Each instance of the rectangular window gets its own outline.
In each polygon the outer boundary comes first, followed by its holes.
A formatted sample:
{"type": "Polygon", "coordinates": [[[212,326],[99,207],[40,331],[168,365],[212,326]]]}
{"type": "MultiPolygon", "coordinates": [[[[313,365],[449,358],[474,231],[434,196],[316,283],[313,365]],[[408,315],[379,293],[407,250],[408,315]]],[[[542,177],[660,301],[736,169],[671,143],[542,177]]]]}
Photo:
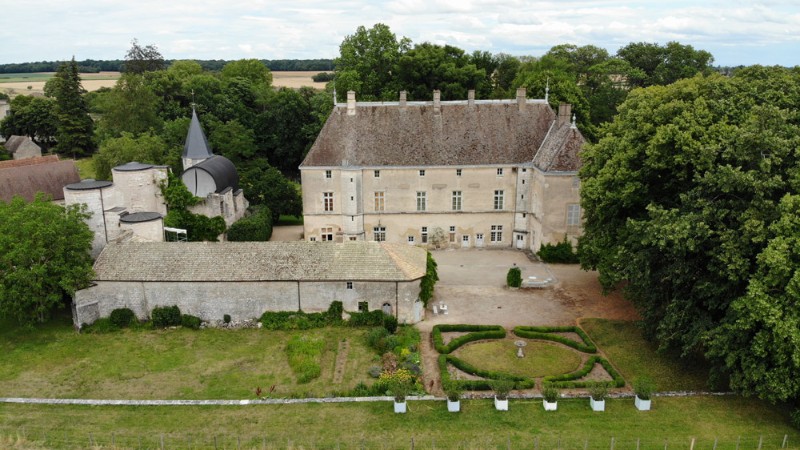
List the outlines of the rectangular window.
{"type": "Polygon", "coordinates": [[[463,235],[462,238],[462,244],[468,244],[469,242],[469,235],[463,235]]]}
{"type": "Polygon", "coordinates": [[[374,178],[380,178],[380,170],[374,170],[374,178]]]}
{"type": "Polygon", "coordinates": [[[494,209],[497,210],[502,210],[504,207],[504,191],[502,190],[495,190],[494,193],[494,209]]]}
{"type": "Polygon", "coordinates": [[[503,168],[497,168],[497,169],[496,173],[498,177],[502,177],[503,175],[503,168]]]}
{"type": "Polygon", "coordinates": [[[386,240],[386,228],[381,226],[379,227],[374,227],[373,230],[373,240],[378,242],[382,242],[386,240]]]}
{"type": "Polygon", "coordinates": [[[322,228],[321,231],[321,240],[324,241],[333,241],[333,230],[332,226],[327,228],[322,228]]]}
{"type": "Polygon", "coordinates": [[[316,237],[312,237],[314,236],[310,237],[310,241],[313,242],[317,241],[316,240],[316,237]]]}
{"type": "Polygon", "coordinates": [[[349,281],[347,282],[346,283],[346,289],[351,290],[353,289],[353,282],[349,281]]]}
{"type": "Polygon", "coordinates": [[[407,243],[413,245],[415,242],[415,237],[410,235],[410,236],[407,237],[407,243]]]}
{"type": "Polygon", "coordinates": [[[453,191],[452,194],[452,210],[455,211],[461,211],[462,207],[462,192],[460,191],[453,191]]]}
{"type": "Polygon", "coordinates": [[[576,204],[567,205],[567,226],[576,226],[580,225],[580,205],[576,204]]]}
{"type": "Polygon", "coordinates": [[[490,241],[494,243],[498,243],[502,242],[502,234],[503,226],[501,225],[491,225],[490,241]]]}
{"type": "Polygon", "coordinates": [[[457,177],[461,177],[462,175],[462,169],[456,169],[456,175],[457,177]]]}
{"type": "Polygon", "coordinates": [[[421,242],[423,243],[427,243],[428,241],[428,227],[421,227],[421,242]]]}
{"type": "Polygon", "coordinates": [[[327,179],[331,179],[332,177],[332,171],[330,170],[326,170],[325,173],[325,178],[327,179]]]}
{"type": "Polygon", "coordinates": [[[417,211],[426,211],[426,192],[422,191],[418,191],[416,197],[416,206],[417,211]]]}
{"type": "Polygon", "coordinates": [[[375,192],[374,195],[374,210],[379,212],[380,211],[384,211],[385,203],[384,204],[385,201],[384,192],[375,192]]]}
{"type": "Polygon", "coordinates": [[[456,233],[455,235],[456,227],[454,226],[450,226],[449,229],[449,242],[451,243],[455,243],[456,241],[456,233]]]}
{"type": "Polygon", "coordinates": [[[419,175],[420,177],[424,177],[425,175],[425,170],[419,170],[419,175]]]}
{"type": "Polygon", "coordinates": [[[328,212],[333,211],[333,193],[331,192],[324,192],[323,195],[324,211],[328,212]]]}

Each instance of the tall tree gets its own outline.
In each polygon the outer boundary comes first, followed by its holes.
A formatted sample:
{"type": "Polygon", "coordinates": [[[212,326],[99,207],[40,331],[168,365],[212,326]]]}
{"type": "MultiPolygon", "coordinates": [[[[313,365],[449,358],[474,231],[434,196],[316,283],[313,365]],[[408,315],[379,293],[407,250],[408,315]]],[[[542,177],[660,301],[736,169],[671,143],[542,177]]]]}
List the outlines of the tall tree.
{"type": "Polygon", "coordinates": [[[698,73],[707,74],[711,72],[711,64],[715,60],[709,52],[702,50],[696,50],[690,45],[683,45],[675,41],[667,43],[664,47],[657,44],[644,42],[632,43],[618,50],[617,56],[627,61],[631,66],[640,70],[644,73],[644,78],[633,78],[628,81],[632,86],[641,87],[670,84],[680,79],[691,77],[698,73]]]}
{"type": "Polygon", "coordinates": [[[93,235],[83,220],[89,216],[85,212],[85,207],[72,206],[65,208],[39,194],[33,202],[27,203],[19,196],[8,203],[0,201],[0,315],[28,325],[45,321],[54,309],[64,304],[65,296],[72,296],[75,291],[88,285],[93,275],[90,251],[93,235]]]}
{"type": "Polygon", "coordinates": [[[800,397],[800,383],[787,383],[787,377],[800,370],[796,283],[798,270],[797,248],[797,195],[800,190],[800,120],[795,112],[800,99],[800,73],[788,69],[752,67],[737,72],[733,77],[700,75],[668,85],[632,91],[598,143],[584,150],[581,193],[586,231],[579,244],[582,266],[600,271],[600,280],[607,289],[624,282],[626,295],[638,306],[648,333],[664,347],[679,349],[684,355],[705,354],[714,364],[717,373],[728,375],[734,388],[774,400],[800,397]]]}
{"type": "Polygon", "coordinates": [[[153,44],[142,46],[139,44],[138,39],[134,38],[131,42],[131,48],[126,52],[125,61],[123,65],[123,72],[129,73],[142,74],[146,72],[163,70],[166,66],[164,58],[158,50],[157,46],[153,44]]]}
{"type": "Polygon", "coordinates": [[[447,45],[441,46],[425,42],[417,45],[400,57],[396,65],[395,73],[397,74],[395,78],[400,88],[408,91],[409,99],[420,100],[427,100],[432,98],[432,92],[436,89],[440,90],[442,100],[462,100],[466,98],[468,89],[477,89],[486,79],[486,73],[483,69],[479,69],[471,62],[471,58],[465,54],[463,50],[447,45]]]}
{"type": "Polygon", "coordinates": [[[99,108],[102,116],[99,122],[98,133],[101,141],[110,137],[119,137],[121,133],[126,132],[137,135],[150,131],[159,131],[163,125],[163,121],[158,115],[158,98],[145,83],[144,77],[131,73],[126,73],[121,76],[112,90],[99,101],[99,108]]]}
{"type": "Polygon", "coordinates": [[[398,40],[387,25],[378,23],[368,30],[362,26],[358,27],[355,34],[347,36],[340,45],[340,55],[334,62],[337,71],[335,83],[338,94],[339,100],[345,100],[347,91],[352,90],[357,93],[357,98],[364,100],[396,100],[399,89],[393,78],[392,71],[402,55],[409,49],[410,40],[404,37],[398,40]]]}
{"type": "Polygon", "coordinates": [[[68,63],[62,64],[52,79],[45,84],[45,95],[55,98],[55,114],[57,118],[57,151],[66,154],[70,154],[74,157],[90,155],[96,147],[93,141],[93,122],[88,113],[89,109],[83,94],[87,91],[82,88],[77,64],[74,58],[68,63]]]}
{"type": "Polygon", "coordinates": [[[152,164],[167,164],[171,162],[168,157],[167,146],[159,136],[147,133],[137,136],[127,132],[122,132],[120,137],[109,138],[104,141],[99,150],[93,157],[93,162],[96,178],[102,180],[111,180],[111,168],[133,161],[152,164]]]}

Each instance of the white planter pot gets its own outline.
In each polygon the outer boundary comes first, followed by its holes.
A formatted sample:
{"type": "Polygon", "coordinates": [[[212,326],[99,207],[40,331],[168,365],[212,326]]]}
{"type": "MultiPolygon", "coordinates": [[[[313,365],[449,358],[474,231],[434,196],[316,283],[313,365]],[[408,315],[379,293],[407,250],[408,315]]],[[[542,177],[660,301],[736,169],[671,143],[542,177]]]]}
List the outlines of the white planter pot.
{"type": "Polygon", "coordinates": [[[557,401],[552,403],[545,400],[543,400],[543,404],[545,412],[546,411],[556,411],[557,409],[557,401]]]}
{"type": "Polygon", "coordinates": [[[460,400],[452,401],[451,402],[448,398],[447,403],[447,407],[449,412],[459,412],[460,410],[460,400]]]}
{"type": "Polygon", "coordinates": [[[407,405],[406,401],[400,402],[395,401],[394,404],[394,412],[397,413],[406,413],[407,409],[407,405]]]}
{"type": "Polygon", "coordinates": [[[592,410],[595,411],[604,411],[605,409],[605,400],[594,400],[594,399],[590,397],[590,405],[592,410]]]}
{"type": "Polygon", "coordinates": [[[637,395],[635,398],[635,405],[638,410],[643,411],[649,411],[651,408],[651,401],[650,399],[646,400],[640,399],[637,395]]]}
{"type": "Polygon", "coordinates": [[[494,400],[496,410],[503,411],[507,411],[508,409],[508,399],[502,399],[502,400],[495,397],[494,400]]]}

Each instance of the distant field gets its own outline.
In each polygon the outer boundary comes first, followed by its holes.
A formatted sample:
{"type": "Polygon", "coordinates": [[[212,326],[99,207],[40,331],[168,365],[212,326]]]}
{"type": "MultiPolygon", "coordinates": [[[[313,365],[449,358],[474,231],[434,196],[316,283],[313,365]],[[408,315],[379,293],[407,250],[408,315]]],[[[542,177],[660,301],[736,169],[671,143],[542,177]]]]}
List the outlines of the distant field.
{"type": "MultiPolygon", "coordinates": [[[[39,95],[43,94],[44,85],[55,74],[51,72],[44,73],[28,73],[0,74],[0,90],[13,95],[26,94],[39,95]]],[[[314,71],[290,71],[286,72],[273,72],[273,87],[287,87],[296,89],[305,86],[309,86],[318,89],[324,89],[326,83],[313,81],[312,76],[320,72],[314,71]]],[[[94,91],[104,87],[113,87],[120,76],[120,72],[101,72],[94,74],[81,74],[82,84],[87,91],[94,91]]]]}

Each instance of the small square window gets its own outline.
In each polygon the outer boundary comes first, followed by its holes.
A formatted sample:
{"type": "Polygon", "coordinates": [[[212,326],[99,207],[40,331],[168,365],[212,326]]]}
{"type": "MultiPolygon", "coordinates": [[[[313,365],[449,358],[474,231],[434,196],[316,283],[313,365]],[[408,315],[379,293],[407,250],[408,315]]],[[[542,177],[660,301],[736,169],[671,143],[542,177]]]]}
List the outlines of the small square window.
{"type": "Polygon", "coordinates": [[[351,290],[353,289],[353,282],[349,281],[347,282],[346,283],[346,289],[351,290]]]}
{"type": "Polygon", "coordinates": [[[496,172],[497,176],[503,176],[503,168],[497,168],[497,171],[496,172]]]}
{"type": "Polygon", "coordinates": [[[380,178],[380,170],[374,170],[374,177],[376,178],[380,178]]]}
{"type": "Polygon", "coordinates": [[[326,170],[325,173],[325,178],[327,179],[331,179],[332,177],[332,171],[330,170],[326,170]]]}
{"type": "Polygon", "coordinates": [[[412,244],[412,246],[415,242],[415,237],[413,236],[408,236],[407,239],[408,244],[412,244]]]}
{"type": "Polygon", "coordinates": [[[424,177],[425,175],[425,170],[419,170],[419,175],[420,177],[424,177]]]}
{"type": "Polygon", "coordinates": [[[450,226],[449,229],[450,232],[454,232],[456,231],[456,227],[454,226],[450,226]]]}
{"type": "Polygon", "coordinates": [[[456,175],[457,177],[461,177],[462,175],[462,169],[456,169],[456,175]]]}

